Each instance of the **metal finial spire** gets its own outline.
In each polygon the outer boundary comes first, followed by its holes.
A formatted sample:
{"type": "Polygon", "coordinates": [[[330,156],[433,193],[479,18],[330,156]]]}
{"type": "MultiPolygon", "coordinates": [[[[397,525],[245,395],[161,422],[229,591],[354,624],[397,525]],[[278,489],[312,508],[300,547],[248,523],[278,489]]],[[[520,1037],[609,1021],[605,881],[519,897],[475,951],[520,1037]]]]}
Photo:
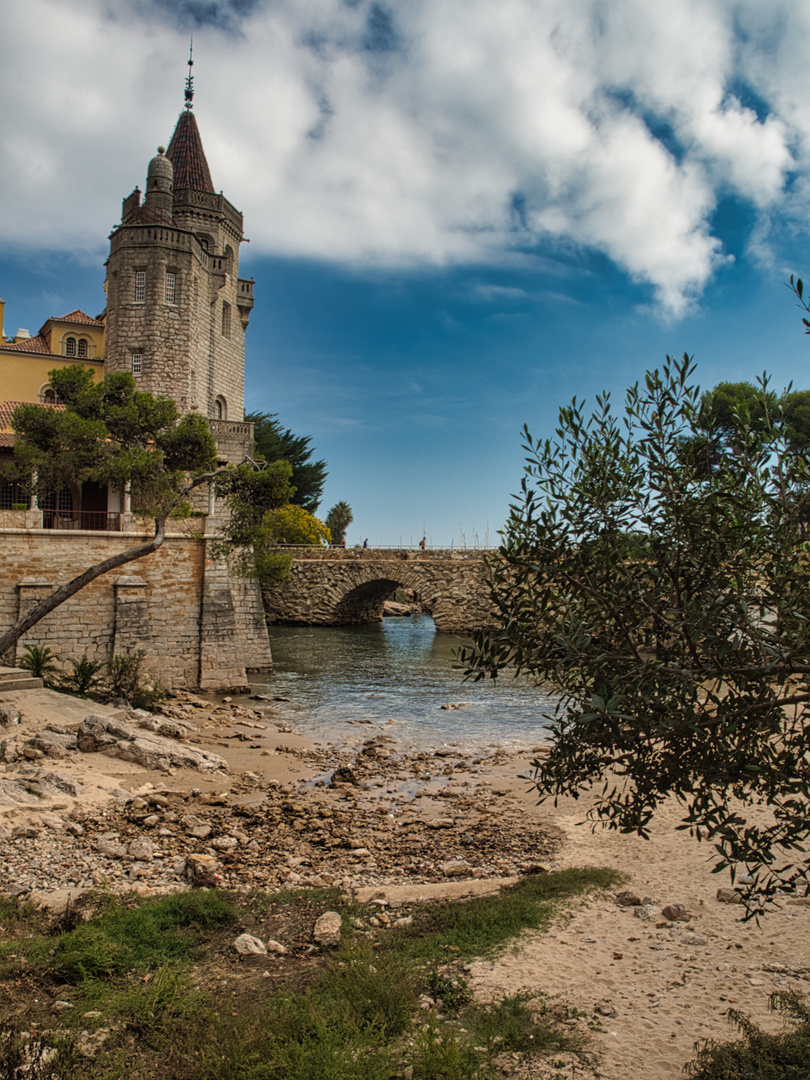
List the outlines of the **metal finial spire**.
{"type": "Polygon", "coordinates": [[[193,108],[193,97],[194,95],[192,70],[193,66],[193,35],[190,40],[190,50],[188,64],[189,72],[187,77],[184,95],[185,97],[185,107],[189,110],[193,108]]]}

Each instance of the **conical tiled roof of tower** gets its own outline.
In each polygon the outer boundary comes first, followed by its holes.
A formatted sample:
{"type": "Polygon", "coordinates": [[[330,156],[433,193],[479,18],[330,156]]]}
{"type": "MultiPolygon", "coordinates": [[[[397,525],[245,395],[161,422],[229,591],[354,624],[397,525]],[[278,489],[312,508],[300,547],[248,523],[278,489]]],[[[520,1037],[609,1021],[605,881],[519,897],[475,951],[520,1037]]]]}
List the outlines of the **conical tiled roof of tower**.
{"type": "Polygon", "coordinates": [[[194,114],[188,109],[181,113],[166,153],[174,168],[174,187],[175,191],[187,188],[213,193],[215,192],[194,114]]]}

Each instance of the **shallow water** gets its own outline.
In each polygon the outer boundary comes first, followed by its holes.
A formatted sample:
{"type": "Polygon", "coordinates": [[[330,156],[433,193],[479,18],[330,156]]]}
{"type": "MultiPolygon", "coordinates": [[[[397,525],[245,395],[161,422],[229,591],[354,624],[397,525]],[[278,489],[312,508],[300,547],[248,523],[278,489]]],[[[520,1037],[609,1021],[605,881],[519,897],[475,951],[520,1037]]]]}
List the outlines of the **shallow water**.
{"type": "Polygon", "coordinates": [[[545,740],[545,716],[555,708],[553,697],[507,674],[494,682],[465,682],[451,652],[468,641],[454,635],[436,633],[432,619],[426,616],[385,619],[381,624],[339,627],[269,627],[275,668],[273,676],[251,676],[255,692],[292,699],[277,703],[274,711],[298,732],[335,741],[353,742],[382,730],[408,745],[435,746],[458,743],[465,749],[492,745],[526,747],[545,740]],[[463,709],[443,710],[442,705],[464,703],[463,709]]]}

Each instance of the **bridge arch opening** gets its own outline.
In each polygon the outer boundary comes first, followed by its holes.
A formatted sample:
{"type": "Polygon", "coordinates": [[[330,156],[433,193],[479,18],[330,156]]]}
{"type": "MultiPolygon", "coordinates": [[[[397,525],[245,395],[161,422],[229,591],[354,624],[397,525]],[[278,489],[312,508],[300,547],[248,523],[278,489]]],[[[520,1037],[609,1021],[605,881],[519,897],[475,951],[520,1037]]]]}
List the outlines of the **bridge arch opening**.
{"type": "Polygon", "coordinates": [[[384,601],[393,599],[398,590],[405,589],[417,595],[426,615],[432,614],[429,606],[412,587],[401,580],[390,578],[378,578],[358,585],[347,591],[335,607],[336,621],[342,624],[362,624],[382,621],[384,601]]]}

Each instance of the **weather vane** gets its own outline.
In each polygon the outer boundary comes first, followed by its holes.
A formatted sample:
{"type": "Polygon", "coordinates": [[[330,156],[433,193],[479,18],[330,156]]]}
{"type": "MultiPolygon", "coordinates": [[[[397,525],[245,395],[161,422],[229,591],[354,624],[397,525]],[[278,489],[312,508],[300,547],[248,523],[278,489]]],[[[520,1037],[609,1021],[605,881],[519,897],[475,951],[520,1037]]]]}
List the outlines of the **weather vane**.
{"type": "Polygon", "coordinates": [[[193,97],[194,95],[192,70],[193,66],[193,34],[190,40],[190,50],[188,63],[189,73],[186,79],[185,94],[185,105],[188,110],[193,109],[193,97]]]}

